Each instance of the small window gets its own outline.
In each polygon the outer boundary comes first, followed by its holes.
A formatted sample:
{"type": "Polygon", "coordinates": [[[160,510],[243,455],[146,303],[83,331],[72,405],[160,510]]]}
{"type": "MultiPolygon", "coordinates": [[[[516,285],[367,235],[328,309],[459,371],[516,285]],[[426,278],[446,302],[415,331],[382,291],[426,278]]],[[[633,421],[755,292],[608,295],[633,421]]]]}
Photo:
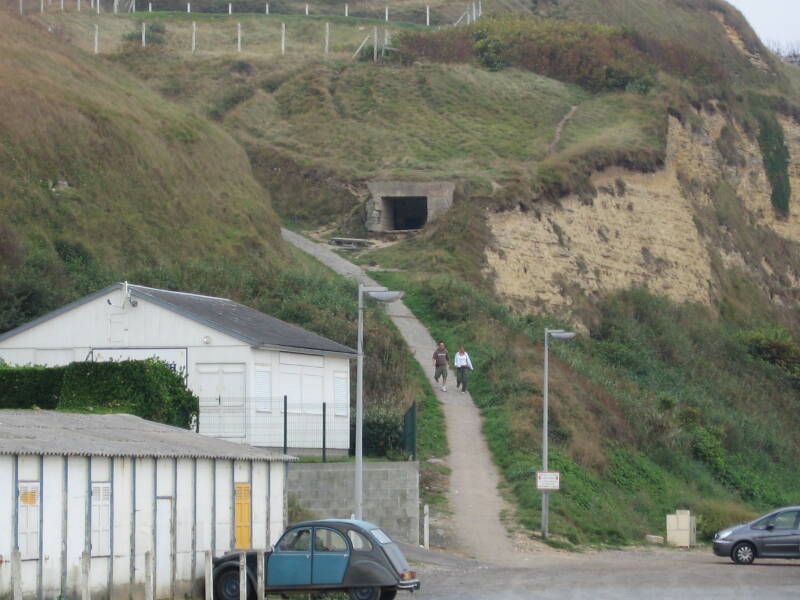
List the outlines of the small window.
{"type": "Polygon", "coordinates": [[[786,511],[778,514],[774,520],[774,529],[779,530],[790,530],[795,529],[795,523],[797,519],[798,511],[786,511]]]}
{"type": "Polygon", "coordinates": [[[384,544],[388,544],[393,542],[381,529],[375,529],[371,530],[372,535],[376,538],[379,543],[384,544]]]}
{"type": "Polygon", "coordinates": [[[290,552],[306,552],[310,551],[311,545],[311,530],[308,528],[302,528],[293,530],[284,535],[278,545],[278,550],[290,552]]]}
{"type": "Polygon", "coordinates": [[[348,536],[352,544],[354,550],[359,551],[370,551],[374,548],[371,543],[368,539],[358,532],[354,530],[348,530],[348,536]]]}
{"type": "Polygon", "coordinates": [[[346,552],[348,548],[346,541],[341,534],[333,530],[325,528],[315,528],[315,541],[314,546],[315,552],[346,552]]]}

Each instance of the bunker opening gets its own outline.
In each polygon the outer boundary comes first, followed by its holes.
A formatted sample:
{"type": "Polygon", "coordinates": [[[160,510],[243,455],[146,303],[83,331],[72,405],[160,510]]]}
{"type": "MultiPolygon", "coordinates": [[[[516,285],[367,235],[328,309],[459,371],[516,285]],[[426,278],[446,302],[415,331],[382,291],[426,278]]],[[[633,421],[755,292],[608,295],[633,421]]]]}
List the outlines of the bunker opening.
{"type": "Polygon", "coordinates": [[[390,230],[412,230],[424,228],[428,218],[428,200],[427,196],[383,196],[382,200],[384,212],[387,218],[385,224],[386,228],[390,230]]]}

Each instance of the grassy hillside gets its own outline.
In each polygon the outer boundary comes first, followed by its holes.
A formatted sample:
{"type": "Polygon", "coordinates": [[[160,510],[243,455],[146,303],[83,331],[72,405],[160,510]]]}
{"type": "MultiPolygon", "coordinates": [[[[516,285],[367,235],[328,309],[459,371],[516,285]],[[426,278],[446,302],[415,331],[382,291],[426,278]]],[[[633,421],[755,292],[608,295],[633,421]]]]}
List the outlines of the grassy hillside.
{"type": "MultiPolygon", "coordinates": [[[[4,331],[106,285],[125,279],[141,284],[229,297],[351,346],[356,344],[356,287],[282,243],[268,192],[255,180],[245,151],[218,125],[179,106],[153,92],[119,66],[88,55],[31,24],[0,10],[0,56],[0,261],[0,331],[4,331]]],[[[367,363],[365,388],[370,410],[391,411],[399,421],[401,410],[423,395],[410,356],[381,310],[370,306],[365,335],[367,363]]]]}
{"type": "MultiPolygon", "coordinates": [[[[552,468],[562,472],[562,490],[552,496],[551,532],[571,543],[628,543],[641,541],[645,533],[663,533],[665,513],[688,507],[701,516],[698,525],[701,537],[774,506],[794,504],[800,489],[794,471],[800,452],[797,387],[793,368],[800,348],[790,335],[765,329],[762,321],[739,325],[716,321],[704,308],[669,303],[640,289],[611,296],[601,304],[602,319],[589,335],[551,345],[550,431],[552,468]]],[[[476,366],[470,389],[485,418],[484,434],[518,504],[520,521],[533,532],[539,529],[539,498],[532,474],[541,463],[542,330],[566,324],[541,316],[515,314],[469,286],[449,278],[380,272],[377,277],[389,287],[406,290],[407,303],[436,336],[452,348],[465,344],[476,366]]]]}

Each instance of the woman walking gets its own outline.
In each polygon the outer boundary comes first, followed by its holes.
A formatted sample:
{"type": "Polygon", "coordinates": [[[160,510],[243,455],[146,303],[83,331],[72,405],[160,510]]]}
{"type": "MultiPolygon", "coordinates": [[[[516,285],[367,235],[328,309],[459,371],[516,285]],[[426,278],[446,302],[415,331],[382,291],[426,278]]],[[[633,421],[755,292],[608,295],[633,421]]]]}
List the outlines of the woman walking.
{"type": "Polygon", "coordinates": [[[456,369],[457,389],[460,387],[463,394],[467,391],[467,380],[468,370],[473,370],[473,366],[468,354],[465,350],[463,345],[460,345],[454,359],[454,365],[456,369]]]}

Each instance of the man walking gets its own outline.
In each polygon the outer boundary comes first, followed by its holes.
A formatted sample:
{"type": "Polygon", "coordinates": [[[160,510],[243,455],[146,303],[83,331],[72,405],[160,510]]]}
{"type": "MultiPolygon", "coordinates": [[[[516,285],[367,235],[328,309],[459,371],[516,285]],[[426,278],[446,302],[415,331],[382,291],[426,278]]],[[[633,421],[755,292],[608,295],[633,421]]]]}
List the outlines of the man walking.
{"type": "Polygon", "coordinates": [[[446,381],[448,372],[449,358],[449,354],[442,340],[438,344],[436,349],[433,354],[433,364],[435,369],[434,376],[434,380],[438,383],[440,376],[441,378],[441,391],[446,391],[446,381]]]}
{"type": "Polygon", "coordinates": [[[457,390],[460,386],[462,394],[467,391],[467,378],[468,370],[473,370],[473,367],[470,358],[463,345],[461,345],[454,359],[454,365],[456,369],[457,390]]]}

